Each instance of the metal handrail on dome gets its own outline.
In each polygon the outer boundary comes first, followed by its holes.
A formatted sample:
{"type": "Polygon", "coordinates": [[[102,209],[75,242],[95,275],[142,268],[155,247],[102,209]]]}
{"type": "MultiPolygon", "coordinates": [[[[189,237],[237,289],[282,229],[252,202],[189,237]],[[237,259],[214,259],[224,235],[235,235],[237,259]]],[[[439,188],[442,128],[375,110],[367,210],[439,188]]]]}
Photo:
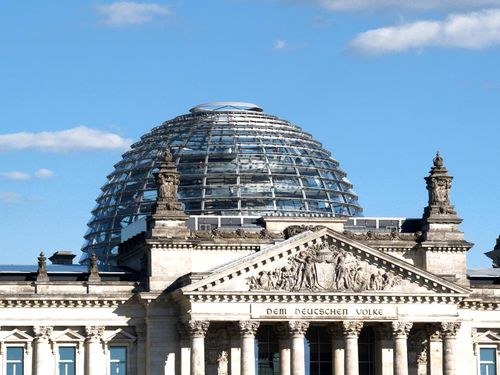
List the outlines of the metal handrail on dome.
{"type": "Polygon", "coordinates": [[[219,102],[209,102],[200,104],[190,109],[191,113],[205,112],[218,111],[244,111],[263,112],[262,108],[252,103],[231,101],[223,101],[219,102]]]}

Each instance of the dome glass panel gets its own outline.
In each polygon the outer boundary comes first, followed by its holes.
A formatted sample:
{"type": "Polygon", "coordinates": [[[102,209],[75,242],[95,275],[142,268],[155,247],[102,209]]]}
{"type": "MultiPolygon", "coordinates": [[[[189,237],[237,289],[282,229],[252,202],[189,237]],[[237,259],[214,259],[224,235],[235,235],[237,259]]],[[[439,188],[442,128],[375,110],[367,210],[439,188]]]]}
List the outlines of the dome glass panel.
{"type": "Polygon", "coordinates": [[[358,199],[339,164],[322,145],[296,125],[263,112],[258,106],[246,103],[223,102],[206,104],[192,108],[190,114],[179,116],[162,124],[140,138],[114,167],[98,198],[84,238],[82,262],[93,252],[104,262],[109,262],[117,252],[121,230],[135,221],[149,216],[156,197],[156,188],[153,175],[157,160],[169,149],[181,175],[178,195],[187,215],[248,216],[298,216],[311,215],[334,216],[358,216],[362,210],[358,203],[358,199]]]}

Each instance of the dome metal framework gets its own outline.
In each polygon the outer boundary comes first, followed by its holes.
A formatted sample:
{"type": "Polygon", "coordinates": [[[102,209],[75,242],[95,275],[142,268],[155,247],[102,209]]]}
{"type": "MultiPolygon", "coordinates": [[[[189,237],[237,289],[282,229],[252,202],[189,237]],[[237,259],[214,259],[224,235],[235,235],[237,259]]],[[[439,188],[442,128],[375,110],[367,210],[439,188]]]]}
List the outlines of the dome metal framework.
{"type": "Polygon", "coordinates": [[[299,127],[275,116],[263,113],[261,108],[253,104],[234,102],[204,103],[192,108],[189,114],[179,116],[160,125],[141,137],[114,167],[97,200],[84,239],[82,263],[94,252],[102,262],[109,262],[117,252],[121,230],[135,221],[149,216],[156,197],[156,189],[154,175],[156,163],[167,149],[172,153],[178,170],[181,175],[178,195],[187,215],[275,216],[279,215],[296,216],[312,215],[333,216],[358,216],[362,211],[358,199],[339,164],[323,146],[299,127]]]}

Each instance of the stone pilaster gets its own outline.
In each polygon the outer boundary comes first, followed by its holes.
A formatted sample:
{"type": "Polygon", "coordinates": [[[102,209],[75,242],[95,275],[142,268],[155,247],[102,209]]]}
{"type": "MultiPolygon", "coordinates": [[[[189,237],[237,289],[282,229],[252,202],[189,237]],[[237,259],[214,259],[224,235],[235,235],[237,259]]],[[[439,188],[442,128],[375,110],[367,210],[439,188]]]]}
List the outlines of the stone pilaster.
{"type": "Polygon", "coordinates": [[[99,375],[105,371],[105,367],[102,363],[106,363],[102,343],[102,337],[104,333],[105,327],[103,326],[85,326],[86,338],[86,355],[85,366],[87,375],[99,375]]]}
{"type": "Polygon", "coordinates": [[[190,336],[191,348],[191,354],[190,369],[191,375],[205,375],[205,346],[204,340],[208,330],[210,323],[209,321],[199,321],[191,320],[186,323],[186,328],[190,336]]]}
{"type": "Polygon", "coordinates": [[[238,321],[238,327],[240,331],[241,339],[241,375],[255,375],[255,336],[259,327],[260,323],[257,321],[238,321]]]}
{"type": "Polygon", "coordinates": [[[443,375],[443,353],[442,336],[440,328],[436,325],[430,325],[427,327],[428,341],[427,372],[428,375],[443,375]]]}
{"type": "Polygon", "coordinates": [[[377,365],[375,374],[380,375],[393,375],[394,371],[394,343],[392,331],[392,327],[388,324],[382,324],[375,327],[376,339],[376,354],[375,358],[377,365]]]}
{"type": "Polygon", "coordinates": [[[407,343],[408,335],[411,329],[413,324],[411,322],[399,321],[392,321],[392,330],[394,342],[394,375],[408,375],[408,352],[407,343]]]}
{"type": "Polygon", "coordinates": [[[304,337],[309,327],[309,322],[305,321],[289,321],[288,326],[291,339],[291,375],[305,375],[305,364],[304,341],[304,337]]]}
{"type": "Polygon", "coordinates": [[[359,321],[343,321],[342,324],[343,332],[345,340],[345,375],[359,375],[359,369],[358,364],[359,360],[358,349],[358,338],[361,330],[363,326],[363,322],[359,321]]]}
{"type": "Polygon", "coordinates": [[[144,322],[143,324],[139,324],[135,325],[135,330],[137,338],[137,348],[136,352],[137,358],[136,357],[137,374],[148,374],[147,363],[146,359],[148,355],[147,350],[147,326],[144,322]]]}
{"type": "Polygon", "coordinates": [[[53,330],[53,326],[37,326],[32,329],[34,329],[35,337],[34,344],[35,350],[35,354],[34,375],[45,375],[53,373],[54,369],[53,366],[54,362],[54,358],[51,350],[50,341],[53,330]]]}
{"type": "Polygon", "coordinates": [[[441,322],[441,330],[443,337],[443,375],[457,375],[456,364],[456,337],[461,325],[461,322],[441,322]]]}
{"type": "Polygon", "coordinates": [[[344,346],[345,344],[342,327],[338,324],[332,324],[327,327],[327,332],[331,335],[332,355],[332,360],[333,374],[337,375],[345,375],[345,366],[344,362],[345,350],[344,346]]]}

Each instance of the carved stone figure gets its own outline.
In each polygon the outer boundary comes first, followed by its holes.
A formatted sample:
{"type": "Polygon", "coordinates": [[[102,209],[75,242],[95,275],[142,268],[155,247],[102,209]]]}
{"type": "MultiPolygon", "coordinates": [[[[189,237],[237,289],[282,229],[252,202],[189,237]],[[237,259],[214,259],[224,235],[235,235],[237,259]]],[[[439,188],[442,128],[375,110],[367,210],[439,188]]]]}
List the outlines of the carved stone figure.
{"type": "Polygon", "coordinates": [[[364,261],[360,261],[351,253],[339,248],[335,244],[321,243],[302,251],[294,257],[290,258],[287,264],[278,268],[260,271],[257,276],[253,276],[247,279],[250,290],[270,290],[293,291],[307,290],[320,291],[352,291],[359,292],[369,290],[385,290],[397,285],[401,282],[401,278],[388,271],[379,269],[364,261]]]}
{"type": "Polygon", "coordinates": [[[228,375],[228,354],[227,352],[223,350],[219,355],[217,359],[218,367],[217,374],[220,375],[228,375]]]}
{"type": "Polygon", "coordinates": [[[154,174],[157,188],[157,199],[156,206],[154,210],[155,214],[164,213],[167,211],[182,211],[182,205],[178,200],[177,193],[179,182],[179,174],[173,161],[171,153],[167,150],[164,154],[162,160],[157,163],[159,171],[154,174]]]}
{"type": "Polygon", "coordinates": [[[291,238],[292,237],[301,233],[309,230],[314,232],[319,230],[325,228],[324,226],[303,225],[302,225],[294,225],[286,228],[283,232],[285,239],[291,238]]]}

